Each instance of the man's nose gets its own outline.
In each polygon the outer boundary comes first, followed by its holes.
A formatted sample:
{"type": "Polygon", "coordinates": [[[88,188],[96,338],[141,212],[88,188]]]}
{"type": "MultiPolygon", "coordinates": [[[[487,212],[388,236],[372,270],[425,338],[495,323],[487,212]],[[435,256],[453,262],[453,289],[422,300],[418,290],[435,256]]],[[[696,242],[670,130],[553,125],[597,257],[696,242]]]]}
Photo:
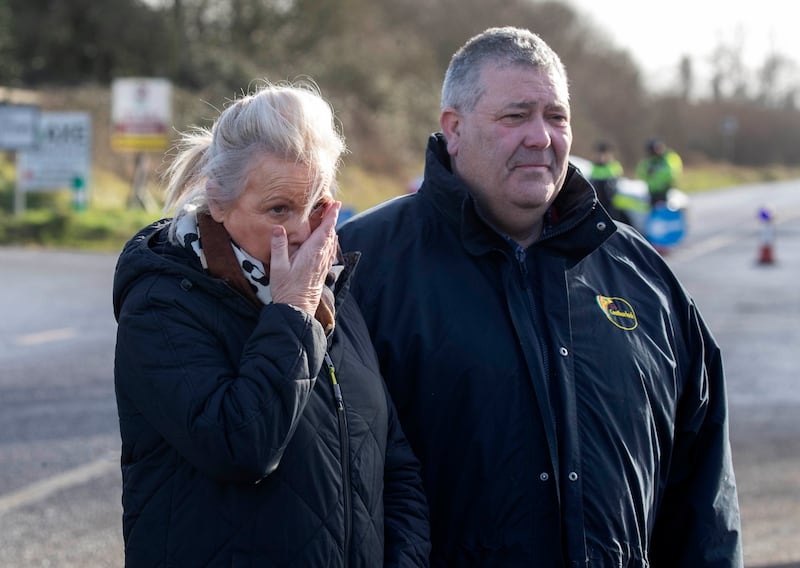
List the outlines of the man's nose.
{"type": "Polygon", "coordinates": [[[534,116],[524,125],[525,133],[523,143],[526,147],[545,148],[550,145],[551,139],[547,124],[543,117],[539,116],[534,116]]]}

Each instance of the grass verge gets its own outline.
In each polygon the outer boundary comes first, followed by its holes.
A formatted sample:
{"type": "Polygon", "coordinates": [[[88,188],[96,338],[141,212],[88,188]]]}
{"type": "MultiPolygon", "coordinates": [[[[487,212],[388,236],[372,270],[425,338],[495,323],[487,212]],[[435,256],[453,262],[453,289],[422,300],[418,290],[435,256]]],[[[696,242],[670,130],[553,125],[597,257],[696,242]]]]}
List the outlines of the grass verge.
{"type": "MultiPolygon", "coordinates": [[[[26,210],[20,215],[14,214],[14,165],[0,158],[0,245],[34,246],[114,252],[120,251],[125,242],[142,227],[162,216],[160,196],[161,187],[153,183],[148,186],[148,194],[152,202],[148,209],[129,205],[130,184],[111,173],[99,170],[92,173],[93,185],[87,210],[75,210],[70,191],[38,192],[26,194],[26,210]]],[[[746,184],[800,178],[800,169],[780,166],[758,169],[750,169],[721,164],[714,164],[685,170],[680,187],[690,194],[716,188],[730,187],[746,184]]],[[[348,209],[359,212],[390,198],[405,193],[408,180],[372,174],[355,167],[344,167],[339,178],[339,197],[348,209]]]]}

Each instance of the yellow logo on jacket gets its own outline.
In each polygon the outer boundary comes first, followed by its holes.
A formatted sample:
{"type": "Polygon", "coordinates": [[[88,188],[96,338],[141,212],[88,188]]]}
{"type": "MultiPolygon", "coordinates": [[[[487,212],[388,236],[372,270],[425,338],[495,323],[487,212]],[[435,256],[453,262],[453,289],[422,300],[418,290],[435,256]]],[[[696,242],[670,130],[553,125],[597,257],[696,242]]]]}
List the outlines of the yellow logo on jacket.
{"type": "Polygon", "coordinates": [[[634,330],[638,325],[638,321],[632,305],[627,300],[617,297],[608,297],[601,295],[597,295],[596,299],[599,306],[608,319],[612,323],[617,327],[624,330],[634,330]]]}

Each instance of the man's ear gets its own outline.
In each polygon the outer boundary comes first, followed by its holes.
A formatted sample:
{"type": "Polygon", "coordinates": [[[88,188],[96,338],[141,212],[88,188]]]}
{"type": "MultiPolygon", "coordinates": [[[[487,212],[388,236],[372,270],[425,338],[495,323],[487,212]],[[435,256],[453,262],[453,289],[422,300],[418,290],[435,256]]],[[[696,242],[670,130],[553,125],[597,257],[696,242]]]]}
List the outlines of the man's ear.
{"type": "Polygon", "coordinates": [[[440,117],[440,126],[443,134],[447,142],[447,151],[452,156],[457,155],[459,146],[461,125],[461,118],[459,113],[453,108],[446,108],[442,113],[440,117]]]}

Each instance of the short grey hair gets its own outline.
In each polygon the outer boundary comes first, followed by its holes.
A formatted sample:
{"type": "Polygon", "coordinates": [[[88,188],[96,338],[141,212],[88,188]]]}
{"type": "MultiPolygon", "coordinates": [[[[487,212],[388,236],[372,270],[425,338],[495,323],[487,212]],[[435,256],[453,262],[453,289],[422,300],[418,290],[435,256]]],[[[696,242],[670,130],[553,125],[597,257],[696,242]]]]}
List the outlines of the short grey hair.
{"type": "Polygon", "coordinates": [[[309,191],[310,207],[327,184],[335,195],[336,177],[342,154],[346,151],[344,139],[336,124],[332,107],[322,98],[316,85],[311,80],[294,83],[271,84],[265,81],[252,93],[234,100],[221,113],[211,128],[195,128],[183,133],[179,142],[177,155],[167,170],[168,182],[165,210],[180,209],[189,202],[200,211],[208,211],[208,202],[212,199],[224,207],[236,200],[244,190],[246,179],[255,158],[266,154],[307,166],[314,182],[309,191]]]}
{"type": "Polygon", "coordinates": [[[473,111],[483,94],[480,78],[483,65],[490,62],[505,66],[526,66],[542,70],[556,80],[567,87],[567,76],[565,68],[559,57],[545,41],[529,30],[509,26],[490,28],[469,39],[452,57],[445,75],[442,89],[441,110],[452,108],[466,112],[473,111]]]}

